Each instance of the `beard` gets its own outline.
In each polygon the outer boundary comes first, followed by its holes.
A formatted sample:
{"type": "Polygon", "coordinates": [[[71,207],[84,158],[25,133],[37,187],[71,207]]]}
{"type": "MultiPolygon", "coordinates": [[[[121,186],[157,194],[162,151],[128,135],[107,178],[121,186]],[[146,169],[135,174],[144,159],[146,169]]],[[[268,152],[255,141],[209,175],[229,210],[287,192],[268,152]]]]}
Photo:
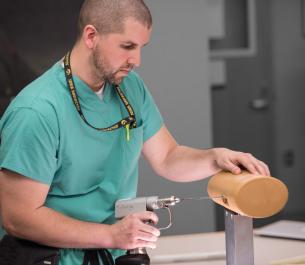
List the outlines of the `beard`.
{"type": "Polygon", "coordinates": [[[119,72],[123,69],[127,69],[130,71],[133,67],[134,66],[127,63],[123,65],[117,69],[113,69],[110,64],[108,60],[103,55],[98,48],[99,47],[97,47],[93,49],[92,57],[95,70],[95,75],[97,79],[102,80],[111,84],[119,85],[122,81],[123,81],[124,77],[119,77],[117,76],[119,72]]]}

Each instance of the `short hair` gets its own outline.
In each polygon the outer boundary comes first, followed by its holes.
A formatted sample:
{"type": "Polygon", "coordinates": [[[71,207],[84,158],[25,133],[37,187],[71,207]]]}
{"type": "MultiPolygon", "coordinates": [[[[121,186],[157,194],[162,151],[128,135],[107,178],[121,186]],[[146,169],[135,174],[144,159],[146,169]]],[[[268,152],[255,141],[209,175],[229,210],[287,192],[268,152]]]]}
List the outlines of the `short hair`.
{"type": "Polygon", "coordinates": [[[90,24],[96,27],[99,33],[105,35],[111,33],[122,33],[124,30],[124,23],[127,18],[133,18],[148,28],[150,28],[152,24],[152,17],[148,7],[143,0],[84,0],[83,4],[80,11],[78,23],[78,39],[80,38],[86,25],[90,24]]]}

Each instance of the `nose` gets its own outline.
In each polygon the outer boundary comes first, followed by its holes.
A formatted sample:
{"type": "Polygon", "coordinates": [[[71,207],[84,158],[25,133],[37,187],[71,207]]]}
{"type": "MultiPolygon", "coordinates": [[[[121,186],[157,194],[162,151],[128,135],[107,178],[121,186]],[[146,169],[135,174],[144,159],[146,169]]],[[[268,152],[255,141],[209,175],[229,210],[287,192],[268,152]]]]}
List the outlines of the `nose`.
{"type": "Polygon", "coordinates": [[[141,63],[141,50],[137,50],[133,51],[130,55],[129,60],[128,58],[128,63],[135,66],[135,67],[139,67],[141,63]]]}

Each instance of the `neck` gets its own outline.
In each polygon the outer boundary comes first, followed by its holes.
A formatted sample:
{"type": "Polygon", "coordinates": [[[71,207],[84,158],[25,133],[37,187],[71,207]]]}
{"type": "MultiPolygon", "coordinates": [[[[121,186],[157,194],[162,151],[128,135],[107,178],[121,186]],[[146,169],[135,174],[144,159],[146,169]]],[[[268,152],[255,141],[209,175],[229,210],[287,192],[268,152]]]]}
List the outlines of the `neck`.
{"type": "Polygon", "coordinates": [[[73,75],[77,76],[83,81],[95,92],[99,91],[103,86],[104,84],[104,80],[101,80],[97,78],[94,74],[94,70],[91,63],[90,62],[90,56],[87,52],[83,50],[81,46],[76,44],[73,48],[71,52],[70,59],[70,63],[73,75]]]}

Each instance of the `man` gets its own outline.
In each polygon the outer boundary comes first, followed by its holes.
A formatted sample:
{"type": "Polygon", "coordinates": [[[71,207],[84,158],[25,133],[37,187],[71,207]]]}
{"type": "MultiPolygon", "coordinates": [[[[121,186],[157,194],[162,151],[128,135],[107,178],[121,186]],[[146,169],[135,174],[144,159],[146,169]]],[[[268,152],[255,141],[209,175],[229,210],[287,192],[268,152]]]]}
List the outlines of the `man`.
{"type": "MultiPolygon", "coordinates": [[[[140,66],[141,50],[149,41],[152,28],[152,22],[150,12],[142,0],[85,0],[80,13],[78,39],[70,54],[22,91],[11,104],[1,120],[0,179],[0,206],[4,229],[11,235],[49,246],[61,248],[60,265],[82,264],[84,253],[83,249],[96,248],[119,249],[131,249],[139,247],[154,248],[160,232],[154,227],[146,224],[142,221],[151,220],[157,224],[157,216],[150,211],[131,215],[116,223],[114,217],[114,204],[117,199],[136,197],[138,159],[141,152],[157,174],[173,181],[185,182],[199,180],[214,174],[224,169],[239,174],[241,165],[254,174],[269,175],[268,167],[251,155],[220,148],[200,150],[178,145],[164,125],[162,118],[152,98],[143,82],[132,69],[140,66]]],[[[114,256],[119,255],[113,251],[114,256]]]]}

